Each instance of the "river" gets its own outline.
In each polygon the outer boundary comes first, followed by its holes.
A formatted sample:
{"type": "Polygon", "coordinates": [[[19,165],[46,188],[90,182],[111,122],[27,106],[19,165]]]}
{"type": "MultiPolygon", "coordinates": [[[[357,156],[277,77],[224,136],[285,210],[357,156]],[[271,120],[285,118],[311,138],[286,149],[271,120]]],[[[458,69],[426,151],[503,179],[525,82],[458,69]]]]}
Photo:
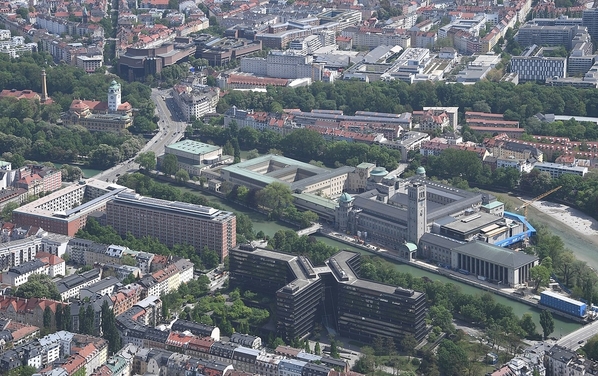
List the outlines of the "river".
{"type": "MultiPolygon", "coordinates": [[[[565,247],[573,251],[573,252],[578,259],[585,262],[595,270],[598,270],[598,236],[594,235],[585,235],[575,231],[561,222],[553,218],[549,215],[540,211],[532,206],[528,206],[528,217],[533,224],[541,224],[547,227],[553,235],[557,235],[563,240],[565,247]]],[[[523,202],[516,197],[497,192],[485,191],[496,196],[499,200],[509,204],[512,207],[520,206],[523,202]]]]}
{"type": "MultiPolygon", "coordinates": [[[[233,204],[219,197],[211,195],[206,192],[199,192],[189,188],[172,185],[182,190],[206,196],[209,200],[216,203],[224,209],[243,213],[249,216],[253,223],[253,227],[256,232],[262,231],[267,235],[272,236],[279,230],[291,229],[296,230],[287,224],[278,222],[267,221],[266,216],[246,208],[242,206],[233,204]]],[[[425,276],[433,280],[437,280],[445,283],[450,282],[460,287],[461,291],[471,294],[479,294],[485,292],[475,287],[456,281],[450,279],[446,277],[408,265],[390,261],[398,271],[411,274],[417,277],[421,277],[425,276]]],[[[525,313],[531,313],[537,326],[537,331],[541,330],[539,319],[540,310],[519,302],[498,295],[494,295],[496,301],[512,307],[515,314],[520,317],[525,313]]],[[[555,330],[552,335],[558,338],[566,335],[580,328],[580,324],[554,316],[555,330]]],[[[367,251],[351,246],[323,236],[316,236],[317,239],[329,245],[341,249],[345,249],[368,255],[367,251]]]]}

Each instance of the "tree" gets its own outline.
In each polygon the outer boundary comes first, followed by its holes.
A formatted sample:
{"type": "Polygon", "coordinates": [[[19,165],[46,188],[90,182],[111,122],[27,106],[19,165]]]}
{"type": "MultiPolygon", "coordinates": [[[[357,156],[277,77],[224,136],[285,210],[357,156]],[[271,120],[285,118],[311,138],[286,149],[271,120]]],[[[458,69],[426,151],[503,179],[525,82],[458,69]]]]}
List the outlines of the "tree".
{"type": "Polygon", "coordinates": [[[137,265],[137,263],[134,257],[130,256],[132,255],[124,254],[121,259],[121,263],[122,265],[135,266],[137,265]]]}
{"type": "Polygon", "coordinates": [[[442,306],[434,306],[430,308],[429,314],[432,321],[432,325],[440,327],[442,331],[450,333],[455,329],[452,323],[453,318],[451,312],[446,308],[442,306]]]}
{"type": "Polygon", "coordinates": [[[336,339],[332,338],[330,338],[330,356],[333,358],[338,359],[340,358],[340,354],[338,349],[338,345],[336,339]]]}
{"type": "Polygon", "coordinates": [[[62,304],[57,304],[56,309],[55,316],[56,331],[64,330],[63,325],[63,309],[62,304]]]}
{"type": "Polygon", "coordinates": [[[178,159],[176,155],[170,154],[166,154],[162,162],[161,169],[162,172],[167,175],[174,175],[179,170],[178,163],[178,159]]]}
{"type": "Polygon", "coordinates": [[[97,148],[90,153],[89,158],[90,165],[95,168],[102,169],[106,169],[118,163],[121,159],[121,155],[120,150],[116,147],[111,146],[106,144],[100,144],[97,148]]]}
{"type": "Polygon", "coordinates": [[[550,273],[549,269],[544,266],[540,264],[530,269],[530,277],[534,282],[534,291],[538,291],[539,287],[548,285],[550,277],[550,273]]]}
{"type": "Polygon", "coordinates": [[[270,210],[274,218],[279,218],[284,210],[284,209],[292,205],[293,199],[292,193],[288,186],[278,182],[270,183],[264,188],[257,192],[257,200],[258,204],[270,210]]]}
{"type": "Polygon", "coordinates": [[[71,310],[71,306],[69,305],[63,306],[62,330],[72,331],[72,323],[71,310]]]}
{"type": "Polygon", "coordinates": [[[415,347],[416,347],[418,343],[414,336],[412,334],[408,334],[403,337],[403,338],[401,342],[401,349],[410,357],[414,355],[415,353],[415,347]]]}
{"type": "Polygon", "coordinates": [[[11,370],[6,373],[7,376],[32,376],[33,374],[37,373],[37,369],[35,367],[27,366],[21,366],[11,370]]]}
{"type": "Polygon", "coordinates": [[[246,155],[246,159],[253,159],[259,157],[259,153],[257,149],[251,149],[253,150],[249,150],[246,155]]]}
{"type": "Polygon", "coordinates": [[[121,349],[121,340],[119,332],[116,326],[114,312],[110,308],[106,300],[101,306],[102,318],[102,337],[107,340],[108,344],[108,351],[113,354],[121,349]]]}
{"type": "Polygon", "coordinates": [[[542,328],[544,337],[546,339],[554,330],[554,321],[551,313],[547,310],[542,310],[540,314],[540,324],[542,328]]]}
{"type": "Polygon", "coordinates": [[[219,263],[219,257],[217,252],[213,250],[208,249],[207,245],[202,251],[201,254],[201,261],[204,266],[209,269],[215,268],[219,263]]]}
{"type": "Polygon", "coordinates": [[[149,152],[144,152],[139,154],[135,159],[135,162],[139,164],[143,169],[148,170],[154,170],[156,167],[156,157],[154,152],[152,151],[147,151],[149,152]]]}
{"type": "Polygon", "coordinates": [[[183,169],[180,169],[176,172],[175,177],[176,181],[181,184],[182,184],[190,180],[190,179],[189,175],[187,171],[183,169]]]}
{"type": "Polygon", "coordinates": [[[13,211],[19,207],[19,204],[16,202],[10,202],[6,204],[2,210],[1,215],[3,221],[10,222],[12,221],[12,215],[13,211]]]}
{"type": "Polygon", "coordinates": [[[29,277],[27,282],[18,287],[15,293],[15,296],[26,298],[45,298],[57,300],[61,299],[60,295],[55,284],[47,274],[34,274],[29,277]]]}
{"type": "Polygon", "coordinates": [[[317,355],[321,355],[321,350],[320,343],[318,342],[316,342],[314,349],[314,354],[317,355]]]}
{"type": "Polygon", "coordinates": [[[526,333],[529,338],[534,337],[536,334],[536,325],[533,320],[532,315],[529,313],[525,313],[522,317],[520,325],[521,327],[526,333]]]}
{"type": "Polygon", "coordinates": [[[50,331],[52,328],[52,312],[48,306],[44,309],[43,318],[43,325],[45,330],[50,331]]]}
{"type": "Polygon", "coordinates": [[[463,375],[463,371],[469,361],[466,353],[460,346],[449,340],[443,340],[439,346],[437,355],[438,359],[438,365],[445,375],[451,376],[455,375],[458,376],[463,375]]]}

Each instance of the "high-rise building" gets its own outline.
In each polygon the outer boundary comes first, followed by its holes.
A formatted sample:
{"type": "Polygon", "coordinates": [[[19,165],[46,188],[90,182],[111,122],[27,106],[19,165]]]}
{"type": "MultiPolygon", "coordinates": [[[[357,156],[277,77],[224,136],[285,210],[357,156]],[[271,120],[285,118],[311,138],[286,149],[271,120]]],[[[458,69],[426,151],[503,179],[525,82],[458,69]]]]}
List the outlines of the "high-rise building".
{"type": "Polygon", "coordinates": [[[232,213],[205,206],[176,202],[145,197],[134,193],[117,194],[106,206],[106,222],[116,230],[122,236],[130,233],[138,238],[146,236],[155,237],[168,246],[172,246],[176,244],[191,245],[199,252],[205,247],[218,253],[221,261],[227,256],[230,249],[236,246],[236,216],[232,213]]]}
{"type": "Polygon", "coordinates": [[[325,262],[326,266],[314,267],[306,257],[287,254],[254,247],[250,245],[243,245],[230,251],[230,283],[232,287],[244,287],[249,286],[256,291],[266,293],[276,292],[277,320],[277,334],[287,339],[300,338],[311,332],[315,323],[321,322],[330,327],[334,328],[343,336],[366,343],[371,342],[377,337],[391,338],[398,343],[406,335],[411,334],[420,342],[427,333],[425,321],[426,309],[425,293],[360,279],[358,275],[360,264],[360,255],[352,252],[342,251],[336,254],[325,262]]]}

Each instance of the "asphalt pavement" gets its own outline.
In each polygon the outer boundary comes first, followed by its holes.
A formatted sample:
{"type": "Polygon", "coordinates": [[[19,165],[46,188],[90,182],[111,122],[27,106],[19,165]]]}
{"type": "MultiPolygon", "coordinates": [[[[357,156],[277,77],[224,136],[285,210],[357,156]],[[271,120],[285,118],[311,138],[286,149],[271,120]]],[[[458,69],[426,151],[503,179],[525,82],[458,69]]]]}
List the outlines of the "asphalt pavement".
{"type": "MultiPolygon", "coordinates": [[[[598,321],[595,321],[577,330],[558,340],[556,344],[569,349],[575,351],[584,345],[588,339],[598,334],[598,321]]],[[[556,327],[555,330],[556,333],[556,327]]]]}
{"type": "MultiPolygon", "coordinates": [[[[163,154],[165,146],[178,141],[183,137],[188,123],[184,120],[172,97],[171,90],[164,90],[152,89],[151,99],[156,104],[156,113],[159,118],[158,127],[158,133],[142,148],[138,154],[147,151],[153,151],[157,156],[163,154]]],[[[111,182],[115,182],[121,175],[134,172],[139,169],[139,164],[134,162],[135,156],[95,176],[95,178],[111,182]]]]}

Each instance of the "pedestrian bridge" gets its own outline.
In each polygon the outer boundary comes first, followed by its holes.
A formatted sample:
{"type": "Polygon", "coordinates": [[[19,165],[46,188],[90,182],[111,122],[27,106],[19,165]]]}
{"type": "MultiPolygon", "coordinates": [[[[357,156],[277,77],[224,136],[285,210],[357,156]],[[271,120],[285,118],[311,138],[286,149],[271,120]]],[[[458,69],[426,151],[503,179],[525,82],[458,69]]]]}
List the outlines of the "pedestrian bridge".
{"type": "Polygon", "coordinates": [[[297,235],[300,237],[305,235],[306,236],[312,235],[319,231],[322,227],[322,225],[318,223],[315,224],[311,224],[313,225],[309,227],[304,229],[302,229],[297,231],[297,235]]]}

